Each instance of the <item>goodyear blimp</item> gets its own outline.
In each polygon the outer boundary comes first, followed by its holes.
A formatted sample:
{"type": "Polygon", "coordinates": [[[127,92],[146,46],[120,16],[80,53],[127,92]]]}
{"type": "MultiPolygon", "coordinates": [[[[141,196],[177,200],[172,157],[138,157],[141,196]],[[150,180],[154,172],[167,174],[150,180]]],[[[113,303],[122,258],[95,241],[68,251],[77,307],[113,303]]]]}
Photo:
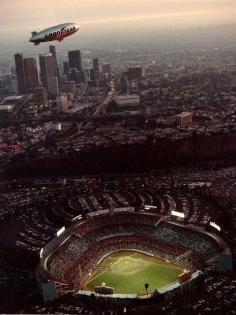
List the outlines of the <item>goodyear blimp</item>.
{"type": "Polygon", "coordinates": [[[56,25],[54,26],[46,29],[39,32],[35,32],[37,31],[32,32],[32,36],[29,41],[33,43],[35,44],[33,45],[38,45],[43,42],[56,41],[61,41],[66,37],[70,36],[77,32],[80,28],[79,24],[73,23],[65,23],[63,24],[56,25]]]}

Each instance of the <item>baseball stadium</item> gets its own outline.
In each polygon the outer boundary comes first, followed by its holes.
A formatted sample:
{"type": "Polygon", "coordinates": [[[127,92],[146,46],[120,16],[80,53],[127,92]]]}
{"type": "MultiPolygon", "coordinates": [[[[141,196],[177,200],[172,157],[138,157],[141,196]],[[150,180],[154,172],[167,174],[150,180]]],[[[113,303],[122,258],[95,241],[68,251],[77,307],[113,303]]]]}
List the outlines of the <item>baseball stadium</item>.
{"type": "Polygon", "coordinates": [[[69,292],[76,295],[81,295],[102,297],[107,296],[123,299],[148,299],[156,295],[163,295],[169,292],[190,284],[201,276],[207,267],[213,265],[220,270],[226,271],[232,269],[232,262],[231,253],[226,243],[219,237],[214,234],[204,231],[196,226],[185,224],[181,217],[181,213],[174,212],[168,216],[162,216],[144,211],[138,213],[132,208],[119,208],[121,209],[105,210],[89,213],[85,219],[75,217],[71,226],[58,230],[57,235],[40,251],[40,263],[37,270],[37,279],[45,301],[52,300],[69,292]]]}

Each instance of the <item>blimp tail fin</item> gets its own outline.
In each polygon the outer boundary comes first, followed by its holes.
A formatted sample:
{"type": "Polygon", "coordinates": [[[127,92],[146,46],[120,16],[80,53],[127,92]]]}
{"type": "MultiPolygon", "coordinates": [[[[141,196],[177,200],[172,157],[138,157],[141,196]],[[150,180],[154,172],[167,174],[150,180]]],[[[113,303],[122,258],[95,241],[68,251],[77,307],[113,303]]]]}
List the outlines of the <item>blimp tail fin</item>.
{"type": "Polygon", "coordinates": [[[31,34],[33,35],[31,36],[36,36],[38,33],[35,31],[34,30],[31,34]]]}

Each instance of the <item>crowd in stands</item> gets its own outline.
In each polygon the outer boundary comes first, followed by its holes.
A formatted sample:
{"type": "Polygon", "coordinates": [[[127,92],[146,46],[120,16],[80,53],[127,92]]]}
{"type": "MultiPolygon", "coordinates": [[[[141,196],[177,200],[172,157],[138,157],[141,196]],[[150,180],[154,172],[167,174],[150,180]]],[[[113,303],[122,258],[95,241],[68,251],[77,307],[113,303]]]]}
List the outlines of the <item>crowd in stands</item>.
{"type": "Polygon", "coordinates": [[[201,233],[194,231],[165,222],[158,223],[159,217],[146,214],[126,213],[121,214],[96,216],[74,227],[73,231],[81,235],[96,230],[96,234],[101,227],[111,227],[110,235],[118,231],[122,232],[126,228],[127,232],[132,231],[136,232],[141,231],[144,233],[148,233],[157,239],[188,248],[201,253],[207,259],[215,257],[219,251],[219,248],[214,240],[201,233]],[[125,227],[125,224],[129,224],[130,225],[125,227]]]}

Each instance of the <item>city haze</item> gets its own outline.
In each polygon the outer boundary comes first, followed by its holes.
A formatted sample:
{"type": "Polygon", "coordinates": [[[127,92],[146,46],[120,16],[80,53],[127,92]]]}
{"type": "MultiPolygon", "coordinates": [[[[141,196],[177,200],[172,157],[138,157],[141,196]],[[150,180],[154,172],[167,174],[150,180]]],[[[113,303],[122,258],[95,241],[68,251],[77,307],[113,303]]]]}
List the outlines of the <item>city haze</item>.
{"type": "Polygon", "coordinates": [[[158,30],[169,29],[188,28],[202,26],[217,25],[234,23],[236,19],[236,6],[235,1],[196,1],[192,0],[184,1],[173,1],[135,0],[135,4],[133,0],[105,0],[107,1],[97,0],[79,1],[73,0],[69,1],[59,0],[40,1],[36,0],[31,1],[27,0],[1,0],[0,22],[1,30],[1,38],[10,38],[19,37],[19,30],[22,36],[28,36],[28,32],[41,29],[51,25],[68,21],[76,22],[81,24],[82,31],[87,33],[91,32],[111,30],[119,30],[123,31],[128,28],[131,30],[154,28],[158,30]]]}
{"type": "Polygon", "coordinates": [[[0,21],[0,31],[1,41],[0,55],[5,61],[16,51],[36,56],[48,49],[46,44],[35,47],[28,41],[32,31],[38,31],[56,24],[67,22],[75,22],[81,25],[81,29],[73,38],[69,38],[60,43],[56,43],[59,55],[71,48],[89,49],[93,48],[106,49],[115,49],[158,48],[164,45],[173,48],[192,46],[202,47],[209,46],[234,46],[236,13],[236,6],[235,1],[196,1],[192,0],[180,1],[169,1],[139,0],[135,1],[131,0],[109,0],[103,1],[99,0],[77,1],[53,0],[45,1],[31,0],[1,0],[0,21]]]}

